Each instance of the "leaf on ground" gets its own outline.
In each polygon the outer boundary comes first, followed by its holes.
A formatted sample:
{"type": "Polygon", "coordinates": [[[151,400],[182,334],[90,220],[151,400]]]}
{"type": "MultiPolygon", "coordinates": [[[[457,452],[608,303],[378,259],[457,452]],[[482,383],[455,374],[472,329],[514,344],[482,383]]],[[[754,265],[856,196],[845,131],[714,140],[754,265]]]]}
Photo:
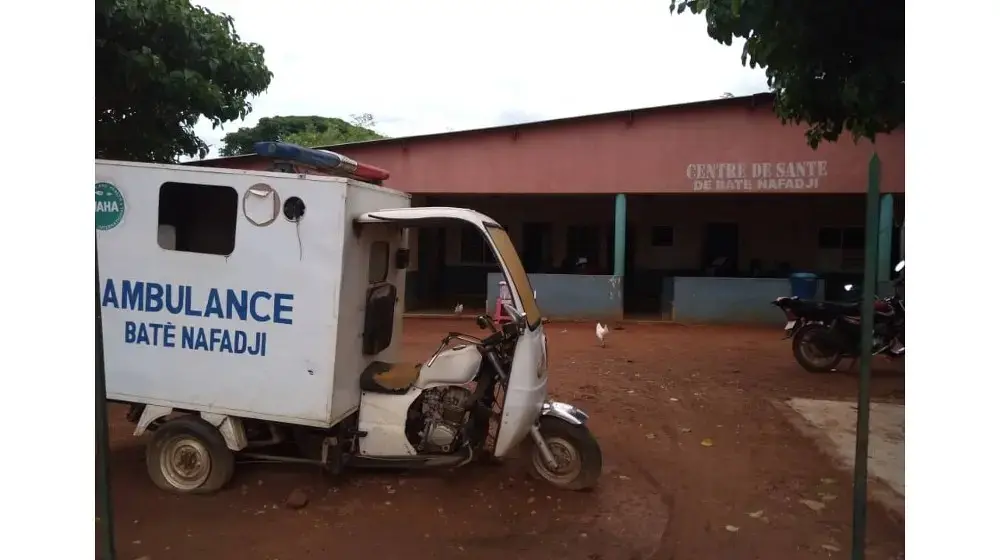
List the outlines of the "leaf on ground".
{"type": "Polygon", "coordinates": [[[707,447],[711,447],[715,444],[711,438],[704,438],[700,443],[702,446],[707,447]]]}
{"type": "Polygon", "coordinates": [[[739,527],[731,525],[726,525],[726,530],[734,533],[739,531],[739,527]]]}
{"type": "Polygon", "coordinates": [[[764,515],[764,510],[759,510],[757,511],[748,513],[749,517],[756,519],[760,518],[764,515]]]}
{"type": "Polygon", "coordinates": [[[819,512],[826,508],[824,503],[818,501],[807,499],[800,499],[799,502],[806,506],[815,512],[819,512]]]}

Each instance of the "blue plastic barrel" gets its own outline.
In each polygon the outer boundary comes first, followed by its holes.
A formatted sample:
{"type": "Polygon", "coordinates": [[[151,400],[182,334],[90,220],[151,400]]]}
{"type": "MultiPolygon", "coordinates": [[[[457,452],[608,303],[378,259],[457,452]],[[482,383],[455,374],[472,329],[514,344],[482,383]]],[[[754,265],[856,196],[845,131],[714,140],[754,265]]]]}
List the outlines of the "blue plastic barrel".
{"type": "Polygon", "coordinates": [[[812,273],[795,273],[790,276],[789,280],[791,285],[792,296],[802,299],[813,299],[816,297],[818,276],[812,273]]]}

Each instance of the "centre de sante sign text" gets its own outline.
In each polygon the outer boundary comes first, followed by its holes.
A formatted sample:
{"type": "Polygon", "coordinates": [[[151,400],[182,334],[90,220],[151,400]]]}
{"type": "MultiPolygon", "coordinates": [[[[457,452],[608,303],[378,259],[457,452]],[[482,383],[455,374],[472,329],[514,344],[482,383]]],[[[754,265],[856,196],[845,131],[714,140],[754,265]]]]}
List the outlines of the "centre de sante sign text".
{"type": "Polygon", "coordinates": [[[777,162],[744,163],[730,162],[689,164],[686,169],[686,178],[692,182],[692,190],[697,192],[704,191],[722,192],[731,191],[774,191],[797,190],[815,190],[821,187],[823,178],[828,175],[827,160],[814,160],[812,161],[777,162]]]}

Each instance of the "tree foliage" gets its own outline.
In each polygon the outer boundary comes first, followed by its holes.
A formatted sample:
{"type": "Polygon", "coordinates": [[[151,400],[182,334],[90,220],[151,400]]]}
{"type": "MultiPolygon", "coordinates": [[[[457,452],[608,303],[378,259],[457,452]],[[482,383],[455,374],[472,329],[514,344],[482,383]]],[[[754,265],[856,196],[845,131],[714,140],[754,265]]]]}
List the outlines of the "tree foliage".
{"type": "Polygon", "coordinates": [[[743,64],[765,69],[769,85],[775,94],[775,110],[784,123],[807,123],[807,141],[814,148],[823,141],[836,141],[846,129],[856,140],[863,137],[873,140],[877,134],[890,132],[903,125],[904,116],[904,0],[884,0],[877,2],[861,0],[819,1],[787,0],[671,0],[670,12],[705,14],[708,35],[720,43],[731,45],[734,38],[746,39],[742,57],[743,64]]]}
{"type": "Polygon", "coordinates": [[[265,64],[263,46],[241,41],[235,30],[232,18],[191,4],[188,0],[96,0],[96,157],[103,158],[173,163],[181,155],[205,157],[209,148],[192,130],[201,115],[217,126],[227,121],[245,118],[252,108],[247,98],[265,91],[273,77],[265,64]]]}
{"type": "Polygon", "coordinates": [[[374,125],[374,118],[368,113],[352,116],[353,124],[340,119],[316,116],[279,116],[262,118],[254,127],[242,127],[235,132],[227,133],[223,139],[220,154],[225,157],[251,153],[255,142],[266,141],[282,141],[312,147],[379,139],[384,137],[370,128],[374,125]]]}

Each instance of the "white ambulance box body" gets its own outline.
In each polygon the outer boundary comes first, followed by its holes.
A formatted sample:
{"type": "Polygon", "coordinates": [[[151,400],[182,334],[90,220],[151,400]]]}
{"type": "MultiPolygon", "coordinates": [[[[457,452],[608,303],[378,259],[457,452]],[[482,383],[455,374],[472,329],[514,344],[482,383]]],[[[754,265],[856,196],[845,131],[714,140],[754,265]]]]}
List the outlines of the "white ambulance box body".
{"type": "Polygon", "coordinates": [[[368,211],[411,206],[408,194],[344,178],[97,160],[96,169],[98,256],[108,399],[317,427],[330,427],[357,410],[360,399],[359,375],[371,360],[393,362],[400,345],[405,269],[396,267],[395,253],[407,243],[400,228],[376,224],[355,226],[354,218],[368,211]],[[373,356],[361,352],[368,287],[394,285],[397,295],[390,343],[373,356]]]}

